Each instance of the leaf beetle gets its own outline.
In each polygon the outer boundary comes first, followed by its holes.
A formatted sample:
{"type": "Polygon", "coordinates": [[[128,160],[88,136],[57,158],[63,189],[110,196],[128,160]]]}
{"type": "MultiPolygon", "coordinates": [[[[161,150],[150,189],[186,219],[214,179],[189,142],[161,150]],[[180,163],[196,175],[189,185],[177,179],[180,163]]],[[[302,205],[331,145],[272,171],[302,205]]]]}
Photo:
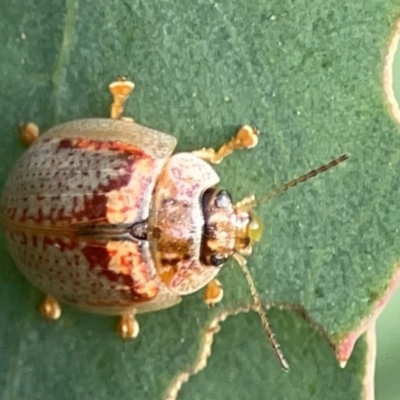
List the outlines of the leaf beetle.
{"type": "Polygon", "coordinates": [[[220,179],[210,164],[217,163],[237,149],[250,149],[258,143],[258,130],[247,125],[240,128],[237,134],[217,151],[206,148],[189,153],[172,154],[177,140],[171,135],[142,126],[122,116],[125,103],[135,86],[123,77],[109,86],[112,95],[111,118],[83,119],[61,124],[38,136],[38,127],[32,123],[21,127],[22,137],[31,145],[18,161],[7,180],[1,202],[1,216],[10,252],[16,264],[29,281],[47,295],[41,307],[42,314],[49,319],[58,319],[61,314],[60,302],[73,305],[91,312],[120,316],[118,328],[123,339],[137,337],[139,329],[135,314],[168,308],[180,302],[181,297],[205,288],[204,297],[206,304],[213,305],[222,300],[223,290],[216,276],[228,258],[233,257],[243,269],[264,328],[283,369],[289,368],[270,328],[245,259],[262,235],[262,224],[252,210],[260,203],[345,161],[349,156],[344,155],[283,185],[262,199],[249,196],[234,204],[229,192],[214,187],[220,179]]]}

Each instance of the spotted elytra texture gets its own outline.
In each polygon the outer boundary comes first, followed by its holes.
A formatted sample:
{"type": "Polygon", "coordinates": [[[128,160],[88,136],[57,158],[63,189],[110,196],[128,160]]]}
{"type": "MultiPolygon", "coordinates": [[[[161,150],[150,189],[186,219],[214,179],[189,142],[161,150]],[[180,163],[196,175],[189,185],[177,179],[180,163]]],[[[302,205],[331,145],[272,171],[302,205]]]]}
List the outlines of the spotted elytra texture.
{"type": "Polygon", "coordinates": [[[18,266],[29,280],[44,292],[53,295],[62,301],[101,313],[117,313],[138,303],[148,301],[160,294],[165,295],[165,289],[157,276],[148,242],[135,239],[135,223],[146,220],[148,216],[152,193],[158,176],[168,156],[175,146],[175,139],[168,135],[128,122],[97,119],[89,119],[64,124],[54,128],[42,136],[21,158],[11,173],[4,191],[2,206],[7,238],[11,252],[18,266]]]}

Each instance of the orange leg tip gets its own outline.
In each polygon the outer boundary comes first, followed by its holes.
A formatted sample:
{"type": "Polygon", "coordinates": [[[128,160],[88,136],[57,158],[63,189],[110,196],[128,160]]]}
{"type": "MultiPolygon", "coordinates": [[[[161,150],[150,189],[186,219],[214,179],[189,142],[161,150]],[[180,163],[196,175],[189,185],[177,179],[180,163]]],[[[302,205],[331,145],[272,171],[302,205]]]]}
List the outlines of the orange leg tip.
{"type": "Polygon", "coordinates": [[[221,301],[223,297],[223,290],[221,286],[221,285],[217,279],[215,279],[208,284],[204,293],[204,301],[209,307],[213,307],[213,306],[221,301]]]}
{"type": "Polygon", "coordinates": [[[53,297],[51,296],[47,296],[43,302],[40,308],[40,311],[44,318],[48,320],[56,320],[60,318],[61,314],[61,307],[57,300],[53,297]]]}
{"type": "Polygon", "coordinates": [[[26,124],[21,124],[19,127],[19,131],[21,139],[25,145],[29,146],[38,138],[39,134],[39,127],[34,123],[31,122],[26,124]]]}
{"type": "Polygon", "coordinates": [[[129,339],[133,339],[137,337],[139,333],[139,325],[135,318],[134,314],[126,314],[121,317],[117,327],[118,332],[122,338],[126,340],[129,339]]]}
{"type": "Polygon", "coordinates": [[[120,80],[113,82],[109,85],[109,89],[113,96],[127,96],[134,90],[135,86],[133,82],[127,80],[121,79],[120,80]]]}
{"type": "Polygon", "coordinates": [[[130,94],[134,89],[135,87],[134,83],[129,81],[124,78],[119,78],[117,81],[113,82],[109,85],[109,89],[113,97],[113,102],[111,106],[111,119],[121,119],[124,109],[124,105],[128,98],[130,94]]]}
{"type": "Polygon", "coordinates": [[[258,129],[257,128],[253,128],[247,125],[243,125],[239,130],[236,136],[235,140],[235,144],[239,147],[243,148],[247,148],[249,149],[255,147],[258,143],[258,138],[260,133],[258,129]]]}

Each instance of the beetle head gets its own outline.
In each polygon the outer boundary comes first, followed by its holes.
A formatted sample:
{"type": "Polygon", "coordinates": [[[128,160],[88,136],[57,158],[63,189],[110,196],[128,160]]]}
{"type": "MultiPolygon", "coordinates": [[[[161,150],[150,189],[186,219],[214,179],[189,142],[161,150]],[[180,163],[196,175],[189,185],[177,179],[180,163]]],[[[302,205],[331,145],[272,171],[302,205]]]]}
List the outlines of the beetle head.
{"type": "Polygon", "coordinates": [[[251,254],[253,244],[261,239],[263,228],[262,222],[257,216],[248,206],[248,200],[254,201],[254,196],[251,196],[243,201],[233,205],[231,196],[226,190],[222,190],[211,188],[204,193],[202,199],[202,205],[205,223],[202,241],[201,254],[201,260],[205,265],[216,266],[222,266],[228,258],[236,252],[246,257],[251,254]]]}
{"type": "Polygon", "coordinates": [[[202,206],[204,218],[204,226],[201,249],[201,260],[204,265],[213,266],[222,266],[230,256],[236,252],[242,255],[247,256],[251,254],[253,244],[260,240],[263,229],[261,221],[254,212],[244,207],[239,203],[235,206],[230,195],[226,190],[221,190],[214,188],[210,188],[203,193],[202,202],[202,206]]]}

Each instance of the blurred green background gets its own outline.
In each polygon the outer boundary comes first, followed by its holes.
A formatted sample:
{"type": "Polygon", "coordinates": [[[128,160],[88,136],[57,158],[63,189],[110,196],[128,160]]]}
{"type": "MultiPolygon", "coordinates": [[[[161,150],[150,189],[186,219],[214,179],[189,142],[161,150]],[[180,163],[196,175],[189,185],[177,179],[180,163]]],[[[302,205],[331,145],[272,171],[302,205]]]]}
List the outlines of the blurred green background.
{"type": "MultiPolygon", "coordinates": [[[[399,316],[400,302],[400,292],[399,289],[379,319],[377,326],[377,347],[376,382],[376,400],[400,400],[400,320],[399,316]]],[[[398,73],[399,79],[400,74],[398,73]]]]}
{"type": "MultiPolygon", "coordinates": [[[[377,325],[377,353],[376,376],[376,400],[400,400],[400,315],[399,311],[400,307],[400,290],[397,291],[379,319],[377,325]]],[[[393,69],[394,90],[398,104],[400,102],[400,51],[398,47],[396,54],[393,69]]]]}

